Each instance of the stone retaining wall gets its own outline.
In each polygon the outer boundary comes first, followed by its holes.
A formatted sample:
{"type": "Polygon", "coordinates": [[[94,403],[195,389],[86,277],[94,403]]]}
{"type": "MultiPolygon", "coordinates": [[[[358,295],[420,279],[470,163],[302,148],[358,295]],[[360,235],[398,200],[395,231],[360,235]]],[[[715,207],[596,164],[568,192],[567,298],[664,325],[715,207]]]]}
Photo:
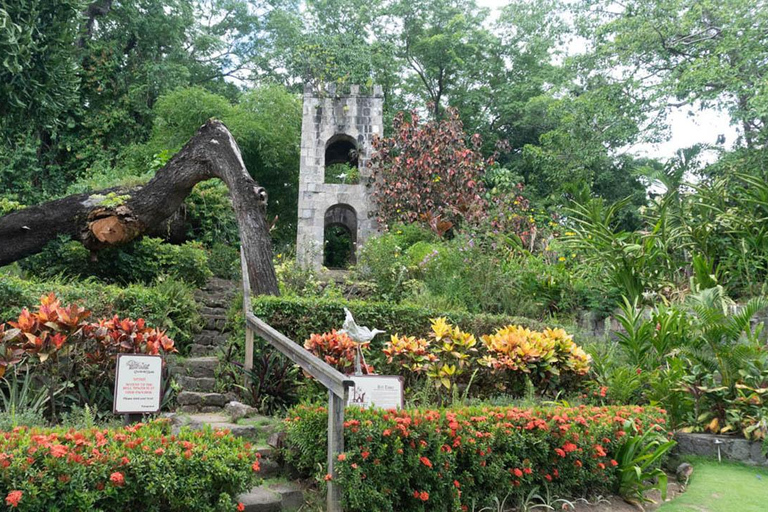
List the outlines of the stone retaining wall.
{"type": "Polygon", "coordinates": [[[749,441],[741,437],[707,434],[676,433],[675,438],[678,444],[675,449],[680,455],[695,455],[713,458],[718,458],[718,440],[722,459],[741,462],[754,465],[761,465],[768,466],[768,458],[763,453],[763,442],[749,441]]]}

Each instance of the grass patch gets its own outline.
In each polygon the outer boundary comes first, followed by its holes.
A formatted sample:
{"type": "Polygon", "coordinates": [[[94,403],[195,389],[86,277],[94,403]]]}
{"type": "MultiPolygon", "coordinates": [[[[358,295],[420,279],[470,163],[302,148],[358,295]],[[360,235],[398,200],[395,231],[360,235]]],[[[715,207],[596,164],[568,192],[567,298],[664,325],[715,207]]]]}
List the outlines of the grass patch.
{"type": "Polygon", "coordinates": [[[659,508],[659,512],[758,512],[768,510],[768,469],[727,462],[719,463],[713,460],[697,458],[688,460],[694,467],[694,472],[685,493],[659,508]]]}

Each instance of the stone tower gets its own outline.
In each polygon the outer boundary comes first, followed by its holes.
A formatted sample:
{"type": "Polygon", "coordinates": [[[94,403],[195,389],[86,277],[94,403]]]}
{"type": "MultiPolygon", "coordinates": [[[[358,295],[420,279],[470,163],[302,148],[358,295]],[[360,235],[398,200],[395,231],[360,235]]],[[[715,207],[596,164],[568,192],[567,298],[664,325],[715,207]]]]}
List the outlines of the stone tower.
{"type": "MultiPolygon", "coordinates": [[[[380,86],[373,86],[373,95],[360,95],[360,86],[352,85],[348,94],[337,90],[332,83],[318,90],[306,85],[304,90],[298,211],[297,258],[301,265],[319,269],[322,265],[333,266],[329,261],[338,261],[329,251],[325,243],[327,236],[348,245],[346,263],[354,263],[357,249],[378,227],[371,215],[372,205],[368,183],[370,175],[367,165],[371,155],[373,136],[383,134],[383,94],[380,86]]],[[[337,241],[334,247],[340,249],[337,241]]]]}

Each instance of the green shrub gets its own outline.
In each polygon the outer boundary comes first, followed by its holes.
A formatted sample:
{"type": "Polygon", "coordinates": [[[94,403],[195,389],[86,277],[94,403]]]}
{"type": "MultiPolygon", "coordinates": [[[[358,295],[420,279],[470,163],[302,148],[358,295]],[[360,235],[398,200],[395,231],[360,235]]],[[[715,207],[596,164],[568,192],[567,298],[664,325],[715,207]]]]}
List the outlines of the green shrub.
{"type": "Polygon", "coordinates": [[[4,197],[0,197],[0,216],[8,214],[16,210],[24,208],[24,205],[16,201],[14,201],[4,197]]]}
{"type": "Polygon", "coordinates": [[[196,286],[202,286],[211,275],[205,250],[199,243],[189,242],[182,245],[173,245],[156,238],[145,237],[139,240],[118,248],[109,248],[99,252],[97,261],[92,261],[89,251],[77,242],[62,238],[48,244],[42,252],[21,261],[21,265],[24,270],[38,278],[48,278],[60,275],[71,278],[79,278],[94,277],[104,282],[125,284],[132,283],[151,283],[161,275],[169,275],[196,286]]]}
{"type": "Polygon", "coordinates": [[[275,261],[275,269],[278,280],[280,291],[283,296],[299,296],[303,297],[318,296],[323,293],[323,286],[316,271],[308,266],[303,266],[299,264],[294,257],[277,254],[275,261]]]}
{"type": "Polygon", "coordinates": [[[606,304],[611,309],[614,303],[606,300],[605,287],[597,279],[577,279],[572,276],[572,269],[560,261],[549,261],[545,255],[532,254],[500,237],[459,235],[450,240],[438,240],[433,233],[411,226],[400,226],[367,242],[361,250],[358,275],[375,283],[381,300],[407,301],[442,308],[520,316],[543,319],[553,314],[569,314],[578,308],[598,309],[601,316],[605,316],[606,304]]]}
{"type": "Polygon", "coordinates": [[[211,247],[207,249],[209,266],[211,271],[214,276],[235,281],[240,280],[241,266],[240,257],[240,253],[237,246],[219,243],[215,243],[211,247]]]}
{"type": "Polygon", "coordinates": [[[68,283],[62,280],[28,281],[17,277],[0,275],[0,322],[16,318],[24,307],[29,308],[39,303],[40,296],[53,292],[65,303],[76,303],[92,312],[93,318],[110,317],[116,314],[122,317],[143,318],[150,324],[167,331],[169,337],[173,338],[182,353],[194,334],[199,328],[200,318],[192,290],[188,285],[170,278],[160,280],[151,286],[133,285],[123,288],[113,285],[105,285],[91,281],[68,283]]]}
{"type": "Polygon", "coordinates": [[[221,180],[209,180],[197,184],[185,202],[186,210],[187,234],[189,238],[199,242],[212,249],[216,244],[221,244],[239,247],[239,233],[237,221],[233,210],[227,186],[221,180]]]}
{"type": "Polygon", "coordinates": [[[207,512],[236,510],[235,497],[256,484],[259,469],[258,454],[245,441],[220,431],[194,432],[184,429],[172,437],[170,420],[159,420],[151,423],[106,430],[93,428],[81,431],[63,429],[19,429],[0,438],[0,448],[9,463],[0,476],[0,495],[8,506],[15,500],[20,510],[35,512],[53,511],[76,512],[87,510],[199,511],[207,512]]]}
{"type": "Polygon", "coordinates": [[[17,427],[24,426],[38,426],[46,424],[43,416],[40,412],[25,410],[27,411],[15,412],[0,412],[0,431],[6,432],[12,430],[17,427]]]}
{"type": "MultiPolygon", "coordinates": [[[[478,510],[506,497],[509,504],[544,485],[561,497],[588,497],[617,488],[619,476],[616,458],[627,435],[625,421],[632,421],[642,432],[665,424],[664,411],[656,408],[583,406],[571,408],[558,407],[529,409],[477,407],[430,410],[391,411],[348,408],[345,418],[345,452],[337,458],[338,478],[346,510],[419,511],[478,510]]],[[[326,477],[326,459],[327,413],[324,407],[300,406],[290,410],[286,422],[286,459],[305,474],[314,474],[323,481],[326,477]]]]}
{"type": "MultiPolygon", "coordinates": [[[[515,324],[537,329],[543,329],[543,325],[536,321],[525,318],[482,314],[471,314],[463,312],[440,311],[409,305],[401,305],[382,302],[354,301],[339,299],[262,296],[253,299],[253,312],[276,329],[295,341],[302,343],[314,333],[322,333],[341,328],[344,320],[344,306],[353,313],[358,324],[386,330],[387,335],[395,334],[426,336],[430,333],[430,319],[442,316],[465,331],[478,335],[492,332],[497,328],[510,324],[515,324]]],[[[372,348],[380,348],[388,337],[383,335],[373,340],[372,348]]]]}
{"type": "Polygon", "coordinates": [[[362,278],[376,283],[380,294],[386,300],[401,300],[406,292],[405,284],[410,277],[408,268],[409,260],[404,254],[410,247],[419,242],[430,242],[436,240],[436,236],[430,232],[413,224],[411,225],[396,225],[388,232],[368,240],[360,250],[359,263],[357,267],[358,273],[362,278]]]}

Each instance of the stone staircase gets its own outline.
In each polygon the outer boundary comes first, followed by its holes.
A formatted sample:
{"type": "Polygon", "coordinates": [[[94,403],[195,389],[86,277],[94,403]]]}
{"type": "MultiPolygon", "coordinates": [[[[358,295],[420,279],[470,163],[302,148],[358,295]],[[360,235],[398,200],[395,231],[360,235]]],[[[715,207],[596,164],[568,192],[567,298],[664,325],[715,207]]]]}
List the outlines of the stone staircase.
{"type": "Polygon", "coordinates": [[[279,435],[275,433],[280,423],[278,419],[252,414],[234,423],[231,416],[221,412],[214,413],[185,414],[181,413],[172,414],[171,417],[175,430],[185,426],[192,429],[201,429],[207,426],[216,429],[227,429],[235,436],[246,438],[257,446],[261,456],[259,474],[264,480],[263,484],[237,497],[237,501],[243,503],[245,512],[271,512],[296,511],[304,506],[306,486],[298,482],[288,481],[282,477],[283,472],[276,455],[275,445],[279,443],[279,435]]]}
{"type": "Polygon", "coordinates": [[[234,395],[217,393],[216,388],[215,372],[218,365],[217,353],[227,343],[226,321],[228,309],[237,291],[238,283],[217,278],[211,278],[203,288],[195,293],[195,297],[201,305],[200,313],[205,322],[203,330],[196,335],[190,347],[189,357],[179,359],[172,367],[172,371],[182,390],[177,394],[178,411],[188,413],[205,413],[220,412],[225,404],[238,398],[234,395]]]}
{"type": "Polygon", "coordinates": [[[189,357],[179,358],[171,364],[171,371],[181,388],[177,396],[177,412],[170,414],[175,430],[184,426],[194,429],[202,429],[207,425],[215,429],[226,429],[236,436],[246,438],[256,446],[261,454],[260,475],[265,480],[263,484],[237,497],[237,501],[243,503],[245,512],[279,512],[300,510],[305,504],[305,485],[282,478],[282,469],[279,464],[274,446],[278,444],[276,432],[279,420],[255,414],[255,410],[241,404],[230,404],[238,399],[233,393],[216,393],[216,372],[219,362],[218,353],[226,344],[229,335],[226,331],[226,317],[232,301],[238,290],[239,283],[216,278],[212,278],[203,288],[195,293],[195,298],[201,304],[200,312],[205,322],[203,330],[196,335],[190,347],[189,357]],[[238,408],[247,412],[240,414],[232,414],[238,408]]]}

